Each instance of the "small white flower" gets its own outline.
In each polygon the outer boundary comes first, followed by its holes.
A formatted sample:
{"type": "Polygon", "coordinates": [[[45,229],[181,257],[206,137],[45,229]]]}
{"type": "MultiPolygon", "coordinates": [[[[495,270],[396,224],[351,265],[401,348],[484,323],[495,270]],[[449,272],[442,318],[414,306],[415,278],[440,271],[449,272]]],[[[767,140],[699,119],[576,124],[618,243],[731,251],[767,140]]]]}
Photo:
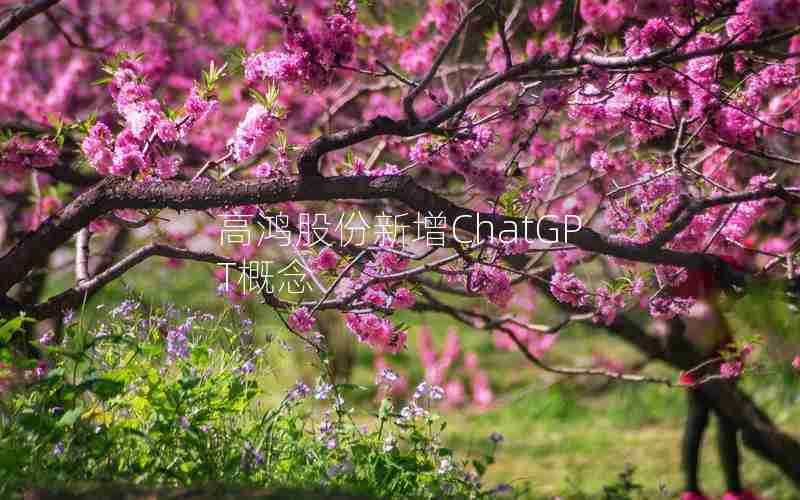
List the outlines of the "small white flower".
{"type": "Polygon", "coordinates": [[[397,440],[396,439],[393,435],[389,434],[384,438],[383,449],[384,452],[387,453],[395,449],[397,444],[397,440]]]}
{"type": "Polygon", "coordinates": [[[427,383],[428,382],[422,381],[416,388],[414,393],[412,397],[412,399],[417,400],[425,396],[428,392],[429,387],[427,383]]]}
{"type": "Polygon", "coordinates": [[[391,369],[385,368],[380,371],[379,377],[379,383],[384,382],[391,384],[399,379],[399,375],[391,369]]]}
{"type": "Polygon", "coordinates": [[[330,393],[333,389],[333,387],[331,384],[320,382],[316,387],[314,397],[318,400],[324,400],[328,398],[330,393]]]}

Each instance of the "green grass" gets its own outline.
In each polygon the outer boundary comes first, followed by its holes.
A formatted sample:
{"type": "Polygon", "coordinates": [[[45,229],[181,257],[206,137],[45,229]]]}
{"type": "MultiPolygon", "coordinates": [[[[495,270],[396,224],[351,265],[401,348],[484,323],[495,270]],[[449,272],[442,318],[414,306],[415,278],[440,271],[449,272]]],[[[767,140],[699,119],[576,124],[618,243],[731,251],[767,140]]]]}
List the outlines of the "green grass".
{"type": "MultiPolygon", "coordinates": [[[[533,498],[549,495],[580,499],[599,492],[630,464],[636,467],[635,480],[646,488],[646,498],[659,498],[662,486],[669,492],[681,491],[679,448],[685,404],[683,390],[657,386],[560,377],[538,371],[517,354],[494,350],[487,332],[458,327],[465,348],[481,353],[482,367],[488,371],[498,399],[496,406],[482,413],[470,408],[447,411],[447,444],[463,455],[481,456],[490,444],[487,438],[491,432],[501,432],[505,438],[497,455],[497,463],[488,471],[487,482],[529,483],[533,498]]],[[[133,291],[152,303],[170,302],[202,310],[221,311],[225,303],[213,294],[214,282],[206,266],[187,266],[176,271],[154,263],[147,263],[110,286],[84,308],[90,318],[102,302],[109,309],[133,291]]],[[[282,327],[268,307],[253,304],[246,307],[256,325],[257,339],[266,343],[270,369],[262,383],[275,385],[276,399],[298,377],[312,378],[316,374],[312,357],[282,327]],[[274,339],[284,339],[293,349],[288,352],[274,339]]],[[[592,354],[598,352],[617,360],[632,362],[641,358],[628,345],[594,329],[577,327],[566,329],[547,359],[553,365],[589,366],[592,354]]],[[[796,435],[800,429],[800,385],[797,375],[788,371],[753,377],[745,386],[783,429],[796,435]]],[[[800,495],[778,470],[746,450],[741,464],[745,482],[767,499],[800,499],[800,495]]],[[[452,321],[440,315],[416,315],[406,312],[399,317],[411,327],[408,351],[389,360],[410,376],[412,383],[421,380],[422,371],[416,358],[416,331],[420,325],[428,325],[440,345],[452,321]]],[[[716,428],[712,425],[703,451],[701,476],[707,490],[718,496],[725,489],[714,445],[716,428]]],[[[374,377],[371,352],[364,346],[357,346],[352,381],[369,385],[374,377]]],[[[675,373],[660,364],[647,367],[647,372],[674,377],[675,373]]],[[[371,394],[360,394],[365,413],[372,405],[371,394]]],[[[551,314],[543,304],[542,315],[551,314]]]]}

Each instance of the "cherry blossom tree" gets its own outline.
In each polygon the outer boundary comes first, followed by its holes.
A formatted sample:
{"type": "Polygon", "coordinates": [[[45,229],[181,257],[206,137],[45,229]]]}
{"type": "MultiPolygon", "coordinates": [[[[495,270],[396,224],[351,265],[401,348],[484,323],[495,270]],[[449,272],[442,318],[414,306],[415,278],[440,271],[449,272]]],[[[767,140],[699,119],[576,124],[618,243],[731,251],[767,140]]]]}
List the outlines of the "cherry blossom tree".
{"type": "MultiPolygon", "coordinates": [[[[554,367],[539,359],[567,324],[584,321],[627,341],[647,356],[688,372],[703,360],[681,337],[682,318],[693,301],[675,292],[700,269],[714,276],[715,285],[739,295],[755,280],[790,289],[797,289],[800,105],[800,2],[793,0],[515,0],[432,0],[415,8],[393,2],[227,2],[38,0],[2,8],[0,35],[5,53],[0,65],[0,188],[3,196],[0,226],[0,315],[52,319],[80,307],[88,297],[145,260],[163,256],[174,267],[191,260],[215,267],[220,293],[233,300],[259,300],[316,350],[326,349],[315,315],[322,310],[339,311],[349,332],[386,360],[406,346],[406,331],[392,319],[396,310],[431,311],[491,333],[500,348],[516,348],[536,367],[566,375],[588,375],[648,383],[673,383],[605,367],[554,367]],[[336,215],[355,211],[371,222],[390,216],[394,232],[366,243],[309,230],[308,214],[336,215]],[[296,261],[308,274],[311,287],[301,297],[278,292],[269,276],[242,264],[268,254],[280,262],[296,261]],[[40,296],[56,254],[70,252],[75,285],[51,297],[40,296]],[[223,245],[221,217],[237,217],[271,237],[251,244],[223,245]],[[549,325],[533,323],[538,300],[552,300],[563,312],[549,325]],[[193,230],[170,231],[163,222],[177,212],[193,214],[193,230]],[[150,241],[120,257],[133,228],[146,229],[150,241]],[[654,336],[641,319],[643,314],[662,321],[666,331],[654,336]],[[241,272],[250,289],[230,285],[231,275],[241,272]],[[397,226],[415,229],[413,238],[397,238],[397,226]],[[515,231],[534,227],[535,238],[515,231]]],[[[742,392],[718,379],[699,386],[716,408],[742,428],[745,442],[800,485],[800,442],[780,429],[742,392]]],[[[430,380],[442,384],[461,347],[453,336],[440,357],[424,341],[420,351],[430,380]]],[[[478,403],[492,396],[473,354],[463,353],[478,403]]],[[[743,352],[718,378],[741,372],[747,355],[743,352]]],[[[455,380],[447,389],[463,398],[464,389],[455,380]]]]}

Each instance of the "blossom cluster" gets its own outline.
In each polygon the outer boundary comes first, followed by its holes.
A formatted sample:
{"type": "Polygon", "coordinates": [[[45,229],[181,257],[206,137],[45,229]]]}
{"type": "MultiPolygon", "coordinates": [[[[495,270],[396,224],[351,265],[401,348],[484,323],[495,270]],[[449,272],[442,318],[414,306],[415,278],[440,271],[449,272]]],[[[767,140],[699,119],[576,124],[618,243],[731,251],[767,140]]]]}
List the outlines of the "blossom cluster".
{"type": "Polygon", "coordinates": [[[359,342],[366,343],[379,352],[384,352],[397,353],[405,347],[407,336],[406,332],[395,327],[390,320],[383,318],[373,313],[369,313],[361,314],[352,312],[345,315],[345,321],[348,328],[358,338],[359,342]]]}
{"type": "Polygon", "coordinates": [[[462,352],[460,339],[455,329],[449,329],[441,352],[437,354],[429,328],[424,327],[419,330],[417,339],[418,343],[417,347],[420,359],[425,372],[425,387],[440,387],[441,396],[434,399],[442,399],[446,406],[459,406],[467,402],[467,389],[462,379],[466,378],[469,383],[469,391],[472,403],[479,408],[487,408],[495,399],[487,373],[479,367],[478,358],[474,352],[462,352]],[[454,371],[454,367],[458,359],[462,360],[460,369],[454,371]],[[457,372],[462,372],[460,377],[457,372]]]}
{"type": "Polygon", "coordinates": [[[299,82],[314,88],[325,87],[331,82],[333,71],[346,65],[352,59],[356,46],[356,36],[360,28],[355,18],[355,6],[352,2],[343,12],[329,15],[319,29],[310,29],[298,13],[288,13],[283,17],[285,34],[284,49],[267,52],[257,52],[248,56],[244,62],[245,78],[250,83],[265,80],[290,83],[299,82]]]}
{"type": "Polygon", "coordinates": [[[185,117],[178,122],[166,116],[159,101],[154,97],[152,89],[141,75],[141,65],[134,60],[126,59],[116,69],[108,86],[118,114],[124,119],[125,127],[115,135],[104,122],[95,122],[81,144],[82,150],[89,163],[99,174],[127,176],[137,173],[145,177],[170,178],[178,174],[180,160],[173,156],[157,154],[158,148],[153,144],[157,140],[166,145],[173,144],[185,135],[191,127],[204,119],[217,104],[211,95],[203,95],[197,87],[193,87],[185,104],[185,117]]]}

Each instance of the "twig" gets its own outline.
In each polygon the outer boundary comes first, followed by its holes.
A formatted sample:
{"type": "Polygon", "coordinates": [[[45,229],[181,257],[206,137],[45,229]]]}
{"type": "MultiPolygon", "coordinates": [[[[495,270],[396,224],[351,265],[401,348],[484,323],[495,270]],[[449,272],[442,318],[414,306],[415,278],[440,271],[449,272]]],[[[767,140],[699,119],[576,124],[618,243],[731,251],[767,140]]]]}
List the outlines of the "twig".
{"type": "Polygon", "coordinates": [[[88,228],[83,228],[77,233],[76,242],[75,273],[76,284],[80,284],[89,279],[88,264],[90,252],[89,246],[90,240],[90,233],[88,228]]]}
{"type": "Polygon", "coordinates": [[[0,40],[2,40],[27,21],[39,14],[42,13],[59,2],[59,0],[35,0],[28,3],[10,8],[8,16],[0,21],[0,40]]]}

